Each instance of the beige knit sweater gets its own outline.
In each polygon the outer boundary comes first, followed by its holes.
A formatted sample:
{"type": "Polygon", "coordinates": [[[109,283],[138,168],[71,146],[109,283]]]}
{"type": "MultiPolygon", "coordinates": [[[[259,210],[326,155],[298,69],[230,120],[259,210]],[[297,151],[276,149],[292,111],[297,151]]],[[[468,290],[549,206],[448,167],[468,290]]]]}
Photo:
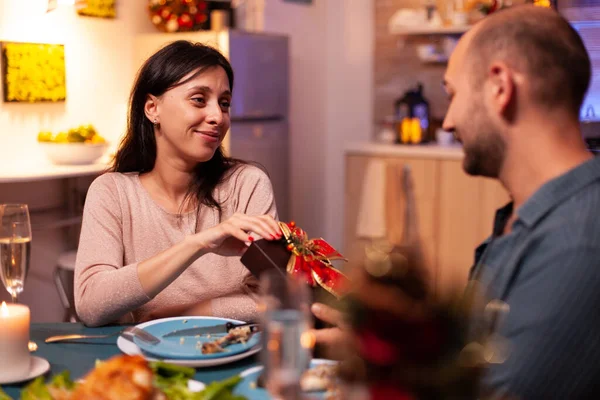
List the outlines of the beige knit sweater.
{"type": "MultiPolygon", "coordinates": [[[[95,180],[90,187],[86,199],[75,273],[75,303],[78,316],[87,325],[96,326],[114,322],[123,323],[139,322],[153,319],[156,315],[169,316],[172,310],[181,310],[210,299],[213,315],[250,321],[256,317],[255,303],[244,291],[244,280],[250,274],[240,262],[239,257],[223,257],[211,253],[201,257],[192,264],[173,282],[154,298],[149,298],[142,288],[137,272],[137,264],[183,240],[185,236],[214,226],[219,223],[218,211],[207,207],[202,207],[198,216],[193,212],[180,216],[168,212],[156,203],[142,185],[138,173],[106,173],[95,180]]],[[[262,170],[253,166],[244,166],[216,191],[215,198],[223,205],[222,221],[237,212],[253,215],[269,214],[277,219],[276,208],[270,180],[262,170]]]]}

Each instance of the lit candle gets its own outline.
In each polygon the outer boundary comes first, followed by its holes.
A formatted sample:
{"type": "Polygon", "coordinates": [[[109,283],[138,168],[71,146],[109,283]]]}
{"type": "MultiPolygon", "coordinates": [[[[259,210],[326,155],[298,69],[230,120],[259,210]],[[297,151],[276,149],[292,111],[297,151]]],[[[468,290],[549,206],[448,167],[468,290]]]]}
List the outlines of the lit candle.
{"type": "Polygon", "coordinates": [[[7,304],[3,301],[0,310],[0,381],[10,381],[26,377],[30,369],[30,354],[28,349],[30,320],[30,311],[27,306],[19,304],[7,304]]]}

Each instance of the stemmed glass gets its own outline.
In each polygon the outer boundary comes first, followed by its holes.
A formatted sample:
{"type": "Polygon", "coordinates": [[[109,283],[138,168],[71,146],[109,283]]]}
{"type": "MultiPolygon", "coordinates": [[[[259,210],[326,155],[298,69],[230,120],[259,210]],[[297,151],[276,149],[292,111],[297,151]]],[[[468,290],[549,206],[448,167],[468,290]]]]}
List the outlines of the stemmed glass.
{"type": "Polygon", "coordinates": [[[27,204],[0,204],[0,277],[5,287],[10,294],[14,303],[18,303],[18,296],[22,291],[29,267],[32,235],[31,230],[29,211],[27,204]]]}
{"type": "Polygon", "coordinates": [[[261,319],[263,328],[261,360],[264,368],[261,378],[266,388],[274,399],[296,400],[301,398],[301,392],[299,383],[302,374],[309,366],[314,344],[314,336],[311,332],[312,325],[312,318],[310,312],[310,292],[307,284],[303,281],[288,275],[282,270],[272,270],[262,274],[261,279],[260,303],[261,319]]]}

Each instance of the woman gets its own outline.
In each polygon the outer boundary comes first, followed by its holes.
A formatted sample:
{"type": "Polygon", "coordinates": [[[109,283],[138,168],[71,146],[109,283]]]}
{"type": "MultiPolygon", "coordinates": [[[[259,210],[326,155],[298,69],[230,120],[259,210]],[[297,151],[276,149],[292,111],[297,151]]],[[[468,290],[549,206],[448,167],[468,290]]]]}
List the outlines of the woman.
{"type": "Polygon", "coordinates": [[[229,110],[233,85],[233,71],[227,59],[213,48],[184,41],[177,41],[165,47],[148,59],[141,69],[131,94],[127,132],[117,152],[111,172],[98,177],[89,188],[85,206],[75,273],[75,303],[78,315],[87,326],[98,326],[113,322],[128,323],[176,315],[210,315],[248,320],[255,316],[255,304],[249,295],[250,276],[239,260],[248,243],[259,237],[271,240],[281,238],[271,184],[264,172],[256,167],[225,157],[220,146],[230,126],[229,110]]]}

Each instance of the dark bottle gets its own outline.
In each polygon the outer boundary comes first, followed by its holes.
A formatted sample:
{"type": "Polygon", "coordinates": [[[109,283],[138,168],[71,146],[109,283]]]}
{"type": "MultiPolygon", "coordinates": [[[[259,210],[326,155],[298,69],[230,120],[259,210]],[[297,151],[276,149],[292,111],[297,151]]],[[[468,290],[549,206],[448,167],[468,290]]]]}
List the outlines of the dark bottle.
{"type": "Polygon", "coordinates": [[[400,98],[395,102],[395,112],[397,132],[397,142],[405,144],[418,144],[426,142],[430,137],[430,115],[429,102],[423,97],[423,85],[419,83],[416,90],[409,90],[400,98]]]}

